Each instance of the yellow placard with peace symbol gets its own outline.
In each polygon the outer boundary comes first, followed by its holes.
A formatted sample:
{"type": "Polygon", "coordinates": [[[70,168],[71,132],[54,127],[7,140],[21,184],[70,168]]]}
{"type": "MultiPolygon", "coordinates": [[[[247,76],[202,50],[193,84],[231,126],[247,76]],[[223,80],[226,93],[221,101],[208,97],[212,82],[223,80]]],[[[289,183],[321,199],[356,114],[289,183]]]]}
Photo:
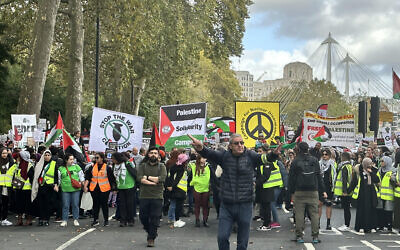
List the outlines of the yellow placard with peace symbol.
{"type": "Polygon", "coordinates": [[[242,135],[246,147],[250,148],[255,147],[256,142],[260,135],[263,136],[267,143],[274,141],[274,137],[279,135],[280,113],[280,106],[279,102],[260,102],[240,101],[235,102],[235,109],[236,133],[242,135]]]}

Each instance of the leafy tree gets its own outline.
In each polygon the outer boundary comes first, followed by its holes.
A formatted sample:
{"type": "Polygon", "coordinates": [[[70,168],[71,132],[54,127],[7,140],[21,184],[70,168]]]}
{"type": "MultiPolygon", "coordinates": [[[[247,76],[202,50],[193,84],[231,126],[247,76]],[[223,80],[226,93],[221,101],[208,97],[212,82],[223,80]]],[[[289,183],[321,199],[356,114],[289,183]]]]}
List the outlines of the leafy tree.
{"type": "Polygon", "coordinates": [[[328,104],[328,116],[341,116],[347,114],[355,114],[355,108],[348,103],[347,103],[344,97],[336,88],[332,83],[321,80],[314,80],[308,83],[304,82],[298,83],[293,83],[295,87],[291,86],[278,89],[263,100],[283,101],[281,103],[281,114],[286,114],[287,116],[284,122],[293,128],[296,129],[304,114],[304,111],[316,111],[319,105],[324,104],[328,104]],[[285,98],[287,97],[297,97],[295,98],[285,98]]]}

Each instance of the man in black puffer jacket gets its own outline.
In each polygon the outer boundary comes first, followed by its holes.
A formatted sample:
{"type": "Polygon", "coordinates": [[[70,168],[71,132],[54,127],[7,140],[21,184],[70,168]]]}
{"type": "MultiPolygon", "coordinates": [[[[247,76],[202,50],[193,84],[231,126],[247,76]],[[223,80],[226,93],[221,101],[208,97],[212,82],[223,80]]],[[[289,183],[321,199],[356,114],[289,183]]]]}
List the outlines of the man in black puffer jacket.
{"type": "Polygon", "coordinates": [[[261,165],[273,162],[277,159],[280,150],[279,146],[273,153],[260,155],[252,151],[246,149],[241,135],[237,134],[233,134],[229,139],[229,151],[215,151],[205,148],[201,142],[190,135],[189,136],[193,141],[192,145],[201,156],[221,166],[223,170],[220,182],[220,195],[221,203],[219,215],[218,242],[219,249],[224,250],[229,249],[229,239],[233,223],[236,222],[238,226],[237,243],[237,250],[247,249],[250,228],[250,224],[252,216],[253,194],[253,190],[254,184],[253,179],[256,168],[261,165]]]}

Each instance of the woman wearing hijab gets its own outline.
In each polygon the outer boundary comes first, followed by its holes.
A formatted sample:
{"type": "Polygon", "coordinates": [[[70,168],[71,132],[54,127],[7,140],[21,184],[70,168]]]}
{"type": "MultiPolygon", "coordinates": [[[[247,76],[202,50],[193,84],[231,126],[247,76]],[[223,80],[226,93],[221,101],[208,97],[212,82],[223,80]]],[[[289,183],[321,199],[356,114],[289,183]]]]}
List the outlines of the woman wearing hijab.
{"type": "Polygon", "coordinates": [[[356,218],[355,225],[355,229],[357,232],[363,229],[365,233],[370,233],[373,228],[374,230],[377,226],[377,222],[376,207],[378,202],[377,193],[377,189],[376,187],[380,181],[377,175],[377,170],[374,166],[373,161],[367,157],[363,159],[362,164],[355,167],[355,174],[353,175],[351,183],[349,188],[350,192],[353,192],[352,198],[357,200],[356,218]]]}
{"type": "Polygon", "coordinates": [[[136,190],[136,170],[132,164],[126,156],[123,153],[117,152],[112,155],[113,171],[115,178],[118,192],[118,196],[120,200],[119,204],[120,218],[120,227],[130,226],[133,227],[134,225],[134,213],[137,213],[134,209],[136,190]]]}
{"type": "Polygon", "coordinates": [[[21,226],[23,225],[28,226],[32,225],[32,213],[31,190],[31,184],[33,180],[34,174],[34,168],[32,162],[30,158],[30,153],[26,151],[22,151],[18,153],[17,164],[13,166],[15,169],[13,177],[13,187],[16,191],[16,210],[18,217],[17,226],[21,226]],[[22,218],[25,213],[26,222],[23,224],[22,218]]]}
{"type": "Polygon", "coordinates": [[[42,156],[43,160],[41,158],[36,167],[36,171],[38,171],[37,179],[38,187],[38,194],[37,194],[39,209],[39,226],[49,226],[49,221],[52,211],[53,202],[56,202],[56,197],[55,186],[58,182],[58,167],[55,160],[52,160],[52,155],[50,150],[45,150],[42,156]]]}
{"type": "Polygon", "coordinates": [[[92,226],[98,226],[99,224],[98,220],[100,207],[102,208],[102,210],[104,221],[104,226],[109,226],[108,217],[108,201],[109,195],[111,190],[115,190],[115,179],[112,168],[106,164],[105,154],[99,151],[95,156],[96,163],[88,168],[85,172],[85,177],[84,192],[87,192],[89,190],[93,199],[93,221],[92,226]]]}
{"type": "Polygon", "coordinates": [[[7,220],[8,212],[9,200],[9,196],[11,193],[11,191],[12,173],[10,173],[10,168],[14,165],[14,161],[10,154],[8,152],[7,148],[4,148],[0,149],[1,154],[0,161],[0,181],[1,201],[0,210],[1,222],[1,226],[9,226],[13,224],[11,222],[7,220]]]}
{"type": "Polygon", "coordinates": [[[393,216],[394,202],[394,187],[390,181],[392,174],[395,170],[392,165],[392,161],[391,157],[387,156],[383,156],[380,161],[380,168],[377,175],[380,179],[380,195],[377,212],[378,212],[378,226],[380,230],[386,230],[391,231],[392,229],[393,216]]]}

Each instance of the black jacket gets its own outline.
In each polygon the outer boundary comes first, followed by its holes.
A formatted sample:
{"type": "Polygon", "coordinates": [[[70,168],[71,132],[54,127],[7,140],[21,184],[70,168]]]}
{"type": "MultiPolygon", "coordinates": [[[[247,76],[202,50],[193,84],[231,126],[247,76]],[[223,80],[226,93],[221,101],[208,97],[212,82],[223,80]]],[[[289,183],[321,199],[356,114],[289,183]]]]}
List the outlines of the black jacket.
{"type": "Polygon", "coordinates": [[[292,195],[295,191],[318,191],[321,195],[324,191],[325,193],[325,188],[321,174],[320,167],[318,160],[314,157],[308,154],[299,154],[294,160],[291,165],[290,171],[289,174],[289,190],[292,195]],[[317,178],[317,186],[311,189],[305,189],[299,186],[299,182],[298,179],[301,174],[302,174],[304,167],[304,162],[307,162],[306,161],[313,166],[314,166],[316,178],[317,178]]]}
{"type": "Polygon", "coordinates": [[[269,180],[272,171],[275,170],[275,166],[271,163],[270,164],[262,165],[257,168],[256,179],[256,202],[259,203],[265,203],[274,201],[275,196],[274,195],[274,188],[263,188],[263,184],[269,180]],[[263,172],[261,175],[261,169],[263,166],[263,172]]]}
{"type": "MultiPolygon", "coordinates": [[[[255,169],[259,166],[263,164],[262,155],[257,154],[253,151],[245,149],[244,153],[239,156],[234,156],[230,150],[216,151],[211,150],[204,147],[202,151],[199,152],[202,156],[219,165],[220,165],[223,171],[220,181],[220,194],[221,200],[225,203],[238,203],[253,202],[253,180],[255,169]]],[[[268,161],[271,162],[275,161],[279,157],[271,152],[267,157],[268,161]]]]}
{"type": "Polygon", "coordinates": [[[170,171],[168,180],[167,187],[172,187],[172,191],[170,193],[170,198],[179,199],[185,199],[186,197],[186,192],[181,189],[177,187],[178,184],[182,178],[185,171],[186,171],[184,167],[185,166],[174,164],[170,169],[170,171]]]}

